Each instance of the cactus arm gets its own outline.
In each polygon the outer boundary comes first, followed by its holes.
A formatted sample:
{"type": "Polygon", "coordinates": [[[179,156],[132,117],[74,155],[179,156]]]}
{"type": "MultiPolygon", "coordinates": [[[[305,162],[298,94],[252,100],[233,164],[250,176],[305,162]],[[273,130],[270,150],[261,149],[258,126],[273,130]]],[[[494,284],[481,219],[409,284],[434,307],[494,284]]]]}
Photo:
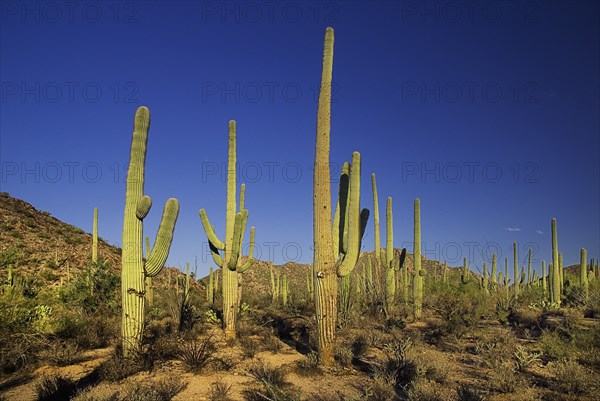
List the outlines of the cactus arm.
{"type": "Polygon", "coordinates": [[[217,237],[211,224],[205,209],[200,209],[199,213],[204,230],[210,243],[212,243],[215,248],[220,250],[224,250],[225,244],[217,237]]]}
{"type": "Polygon", "coordinates": [[[98,208],[94,208],[93,230],[92,239],[92,262],[97,262],[98,258],[98,208]]]}
{"type": "Polygon", "coordinates": [[[240,254],[241,242],[242,230],[244,217],[244,213],[237,213],[235,217],[235,222],[234,226],[232,247],[229,256],[228,267],[231,271],[235,271],[237,266],[237,262],[240,254]]]}
{"type": "Polygon", "coordinates": [[[552,242],[552,271],[551,290],[552,302],[560,306],[561,300],[561,287],[560,282],[559,259],[558,247],[557,232],[557,222],[554,217],[551,222],[552,242]]]}
{"type": "Polygon", "coordinates": [[[360,199],[360,152],[353,152],[352,159],[352,163],[350,167],[350,180],[348,201],[346,209],[348,233],[347,238],[346,253],[338,267],[337,271],[338,277],[344,277],[351,273],[357,263],[360,251],[360,244],[361,240],[360,235],[361,228],[360,199]]]}
{"type": "Polygon", "coordinates": [[[391,265],[393,258],[393,221],[392,202],[392,198],[388,196],[386,204],[386,267],[391,269],[391,265]]]}
{"type": "Polygon", "coordinates": [[[179,204],[176,198],[170,198],[166,202],[158,232],[155,241],[154,246],[150,254],[144,267],[146,276],[150,277],[154,277],[160,272],[164,265],[168,256],[171,245],[174,230],[179,211],[179,204]]]}
{"type": "Polygon", "coordinates": [[[350,186],[351,174],[350,165],[348,162],[344,162],[340,178],[338,198],[338,202],[335,210],[339,209],[339,218],[340,252],[342,254],[346,254],[348,249],[348,239],[350,203],[350,186]]]}
{"type": "Polygon", "coordinates": [[[152,201],[150,197],[146,195],[144,195],[137,201],[136,210],[136,216],[139,220],[143,220],[147,215],[150,210],[152,205],[152,201]]]}
{"type": "Polygon", "coordinates": [[[242,266],[237,268],[238,273],[243,273],[251,267],[255,261],[253,257],[254,250],[255,244],[255,228],[253,225],[250,229],[250,245],[248,254],[246,262],[242,266]]]}
{"type": "Polygon", "coordinates": [[[245,202],[245,191],[246,187],[245,184],[241,184],[240,191],[239,208],[239,212],[240,212],[244,210],[245,202]]]}

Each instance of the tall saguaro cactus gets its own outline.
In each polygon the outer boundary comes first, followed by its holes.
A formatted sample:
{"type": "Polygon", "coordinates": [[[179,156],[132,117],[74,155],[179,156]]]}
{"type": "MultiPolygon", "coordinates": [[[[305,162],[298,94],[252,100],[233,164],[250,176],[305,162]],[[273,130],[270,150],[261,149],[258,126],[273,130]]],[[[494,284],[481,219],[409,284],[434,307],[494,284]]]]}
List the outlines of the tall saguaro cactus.
{"type": "Polygon", "coordinates": [[[559,307],[561,302],[561,276],[560,271],[558,247],[557,232],[557,223],[555,218],[553,218],[551,223],[552,243],[552,263],[551,286],[551,303],[556,303],[559,307]]]}
{"type": "Polygon", "coordinates": [[[373,198],[374,239],[374,251],[376,263],[375,269],[376,277],[380,279],[382,261],[381,260],[381,253],[380,227],[378,197],[376,182],[376,177],[374,173],[371,173],[371,178],[373,198]]]}
{"type": "Polygon", "coordinates": [[[314,243],[313,272],[315,295],[315,313],[317,325],[317,345],[320,362],[324,365],[334,364],[333,351],[336,324],[338,289],[337,278],[346,276],[351,273],[358,259],[361,240],[368,215],[368,210],[360,211],[360,155],[357,151],[352,154],[352,162],[349,168],[349,176],[342,175],[337,208],[333,225],[332,218],[330,163],[330,117],[334,32],[332,28],[327,28],[325,33],[320,93],[318,103],[315,156],[313,176],[313,227],[314,243]]]}
{"type": "Polygon", "coordinates": [[[144,312],[145,292],[144,283],[145,277],[154,277],[160,272],[166,261],[171,245],[173,233],[179,210],[179,204],[176,199],[170,198],[165,205],[162,218],[152,251],[145,261],[143,257],[143,220],[150,210],[152,203],[150,196],[144,195],[144,184],[146,148],[150,123],[150,113],[148,109],[142,106],[136,111],[126,186],[125,208],[122,241],[122,274],[121,278],[122,296],[122,333],[123,351],[125,355],[130,355],[140,348],[144,326],[144,312]]]}
{"type": "Polygon", "coordinates": [[[586,299],[589,295],[589,287],[587,269],[587,264],[586,266],[587,258],[587,252],[585,248],[581,248],[580,253],[580,285],[584,292],[586,299]]]}
{"type": "Polygon", "coordinates": [[[517,241],[513,242],[513,271],[514,275],[513,292],[515,297],[518,297],[519,293],[519,283],[520,281],[518,263],[518,254],[517,241]]]}
{"type": "Polygon", "coordinates": [[[225,241],[221,241],[216,235],[204,208],[199,211],[203,227],[208,239],[213,259],[217,266],[222,268],[223,326],[225,337],[229,339],[235,338],[239,301],[238,296],[238,273],[243,273],[254,264],[253,254],[254,248],[255,227],[250,228],[250,246],[246,262],[242,264],[240,259],[243,239],[248,217],[248,212],[244,207],[244,199],[245,187],[242,183],[241,189],[239,211],[236,211],[236,121],[230,120],[228,128],[228,159],[227,182],[226,215],[225,241]],[[223,251],[223,255],[219,254],[219,250],[223,251]]]}
{"type": "Polygon", "coordinates": [[[413,255],[414,259],[413,298],[413,311],[415,319],[419,319],[422,313],[423,291],[423,278],[425,275],[425,270],[421,268],[421,234],[420,211],[420,199],[416,198],[414,202],[414,246],[413,255]]]}
{"type": "Polygon", "coordinates": [[[94,208],[93,230],[92,239],[92,262],[96,263],[98,260],[98,208],[94,208]]]}
{"type": "Polygon", "coordinates": [[[497,255],[494,253],[492,256],[491,278],[491,288],[494,292],[497,288],[497,255]]]}

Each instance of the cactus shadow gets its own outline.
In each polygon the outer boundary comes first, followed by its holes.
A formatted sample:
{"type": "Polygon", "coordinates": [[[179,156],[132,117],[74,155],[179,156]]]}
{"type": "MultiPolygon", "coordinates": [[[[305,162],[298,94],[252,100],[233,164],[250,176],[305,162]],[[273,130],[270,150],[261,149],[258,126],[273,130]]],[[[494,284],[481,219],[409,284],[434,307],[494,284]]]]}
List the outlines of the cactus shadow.
{"type": "Polygon", "coordinates": [[[304,355],[309,354],[312,350],[309,344],[309,333],[310,331],[309,324],[304,317],[300,316],[285,317],[277,316],[273,316],[272,323],[272,327],[275,329],[280,340],[296,350],[298,352],[304,355]]]}

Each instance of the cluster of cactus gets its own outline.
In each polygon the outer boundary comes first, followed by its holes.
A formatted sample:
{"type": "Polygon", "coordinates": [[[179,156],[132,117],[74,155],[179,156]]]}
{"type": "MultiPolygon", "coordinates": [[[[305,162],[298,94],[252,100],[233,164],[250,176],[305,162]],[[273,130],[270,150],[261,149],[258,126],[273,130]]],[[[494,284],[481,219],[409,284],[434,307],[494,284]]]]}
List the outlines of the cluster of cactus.
{"type": "Polygon", "coordinates": [[[148,109],[142,106],[136,111],[128,172],[126,184],[126,191],[122,243],[122,269],[121,276],[122,298],[122,333],[123,351],[125,355],[135,354],[141,347],[145,316],[145,303],[146,297],[145,278],[156,276],[164,266],[170,249],[173,233],[179,210],[179,202],[173,198],[169,199],[166,203],[157,235],[152,251],[144,261],[143,254],[143,219],[147,216],[152,204],[151,197],[144,195],[144,184],[146,149],[150,119],[150,113],[148,109]]]}
{"type": "Polygon", "coordinates": [[[208,239],[212,257],[217,266],[221,268],[222,274],[223,314],[223,328],[226,338],[235,338],[236,325],[240,300],[240,294],[238,290],[238,273],[242,273],[252,266],[253,262],[255,227],[250,228],[250,246],[247,259],[243,264],[240,256],[244,234],[248,218],[248,211],[244,208],[245,194],[245,184],[241,185],[239,204],[239,209],[236,213],[236,122],[232,120],[229,124],[229,139],[227,181],[225,241],[221,241],[217,236],[204,209],[199,210],[203,227],[208,239]],[[218,252],[223,250],[223,256],[218,252]]]}

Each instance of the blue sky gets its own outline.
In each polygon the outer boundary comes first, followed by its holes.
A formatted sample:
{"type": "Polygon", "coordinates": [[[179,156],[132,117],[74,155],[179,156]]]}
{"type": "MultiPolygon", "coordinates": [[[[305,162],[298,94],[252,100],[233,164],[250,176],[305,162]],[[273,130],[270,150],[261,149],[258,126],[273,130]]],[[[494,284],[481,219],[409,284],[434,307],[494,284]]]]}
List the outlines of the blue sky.
{"type": "MultiPolygon", "coordinates": [[[[250,224],[256,225],[257,255],[263,260],[312,262],[312,172],[318,91],[324,30],[328,26],[335,28],[334,87],[332,112],[331,163],[339,167],[356,149],[362,153],[362,206],[372,209],[370,172],[377,174],[382,219],[387,195],[394,198],[395,246],[412,248],[413,198],[421,198],[423,249],[425,256],[459,265],[467,255],[475,271],[492,251],[512,259],[511,242],[518,241],[521,264],[531,246],[536,268],[551,257],[550,220],[557,217],[559,245],[567,264],[578,263],[581,246],[593,257],[600,257],[600,119],[599,4],[594,2],[485,2],[476,4],[455,2],[183,2],[171,1],[93,2],[0,1],[0,152],[3,190],[90,232],[94,206],[100,209],[100,235],[111,243],[120,244],[126,173],[134,112],[139,105],[149,106],[152,116],[146,167],[146,192],[155,203],[145,222],[145,233],[154,238],[166,198],[177,197],[181,207],[168,265],[182,266],[198,257],[199,273],[207,272],[211,261],[198,215],[199,208],[206,208],[219,236],[224,232],[225,182],[221,179],[227,156],[227,122],[237,119],[239,180],[247,184],[246,208],[250,211],[250,224]]],[[[373,227],[369,224],[362,250],[373,250],[373,227]]]]}

